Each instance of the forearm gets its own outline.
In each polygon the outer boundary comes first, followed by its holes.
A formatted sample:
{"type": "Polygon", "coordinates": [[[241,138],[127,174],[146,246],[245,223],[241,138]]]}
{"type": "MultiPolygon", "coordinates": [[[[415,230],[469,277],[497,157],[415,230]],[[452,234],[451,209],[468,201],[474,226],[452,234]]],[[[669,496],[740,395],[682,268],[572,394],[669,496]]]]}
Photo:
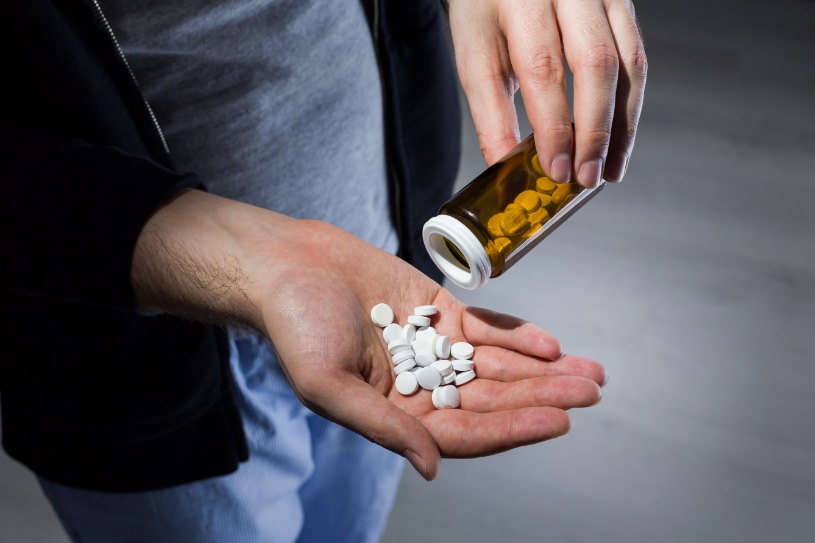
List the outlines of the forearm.
{"type": "Polygon", "coordinates": [[[292,239],[303,226],[301,222],[273,212],[195,190],[185,190],[178,193],[158,209],[144,226],[134,250],[131,275],[135,298],[141,308],[165,312],[198,320],[217,323],[236,322],[262,330],[262,318],[259,305],[260,292],[275,285],[278,275],[272,262],[283,266],[292,239]]]}

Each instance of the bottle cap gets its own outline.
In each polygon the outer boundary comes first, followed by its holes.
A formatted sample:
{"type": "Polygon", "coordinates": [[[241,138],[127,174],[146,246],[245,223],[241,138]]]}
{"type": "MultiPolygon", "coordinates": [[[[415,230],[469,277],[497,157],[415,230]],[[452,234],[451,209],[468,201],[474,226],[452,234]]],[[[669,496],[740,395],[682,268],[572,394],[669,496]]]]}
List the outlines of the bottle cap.
{"type": "Polygon", "coordinates": [[[482,287],[491,276],[492,269],[490,261],[485,248],[475,235],[464,223],[449,215],[438,215],[427,221],[423,228],[423,239],[427,252],[433,261],[446,277],[462,288],[471,290],[482,287]],[[452,252],[445,240],[449,240],[459,251],[466,262],[466,267],[452,252]]]}

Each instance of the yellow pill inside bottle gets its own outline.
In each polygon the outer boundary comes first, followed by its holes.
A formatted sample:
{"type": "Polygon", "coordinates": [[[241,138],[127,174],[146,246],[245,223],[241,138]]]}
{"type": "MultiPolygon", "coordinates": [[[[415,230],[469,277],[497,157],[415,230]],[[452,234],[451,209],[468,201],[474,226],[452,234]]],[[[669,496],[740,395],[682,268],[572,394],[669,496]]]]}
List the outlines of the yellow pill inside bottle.
{"type": "Polygon", "coordinates": [[[511,242],[509,238],[505,237],[500,237],[494,240],[494,244],[497,250],[500,254],[505,255],[511,246],[511,242]]]}
{"type": "Polygon", "coordinates": [[[576,183],[563,183],[557,185],[557,187],[554,191],[551,196],[552,202],[556,205],[560,204],[571,194],[573,189],[576,185],[576,183]]]}
{"type": "Polygon", "coordinates": [[[494,237],[500,237],[504,235],[504,232],[501,226],[501,222],[504,216],[504,213],[498,213],[490,217],[488,221],[487,226],[489,233],[494,237]]]}
{"type": "Polygon", "coordinates": [[[534,212],[529,214],[528,219],[531,224],[542,223],[549,219],[549,212],[544,208],[542,207],[534,212]]]}
{"type": "Polygon", "coordinates": [[[549,178],[545,177],[541,177],[536,180],[536,190],[542,193],[550,194],[557,188],[557,184],[549,178]]]}
{"type": "Polygon", "coordinates": [[[501,221],[501,229],[509,235],[515,235],[520,233],[527,228],[528,228],[529,224],[526,212],[522,207],[516,204],[509,204],[501,221]]]}
{"type": "Polygon", "coordinates": [[[529,213],[533,212],[540,207],[541,201],[539,193],[533,190],[527,190],[522,192],[515,198],[514,202],[522,207],[525,211],[529,213]]]}

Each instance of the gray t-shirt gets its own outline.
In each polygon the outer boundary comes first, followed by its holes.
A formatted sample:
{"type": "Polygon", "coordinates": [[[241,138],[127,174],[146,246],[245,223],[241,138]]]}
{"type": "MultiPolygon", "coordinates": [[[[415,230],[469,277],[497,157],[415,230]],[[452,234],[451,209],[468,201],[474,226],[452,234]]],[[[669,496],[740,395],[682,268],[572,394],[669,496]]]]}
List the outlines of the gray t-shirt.
{"type": "Polygon", "coordinates": [[[296,217],[328,221],[381,248],[395,253],[398,242],[388,206],[381,87],[371,36],[359,0],[99,0],[123,50],[165,134],[171,153],[180,169],[198,172],[211,192],[296,217]]]}

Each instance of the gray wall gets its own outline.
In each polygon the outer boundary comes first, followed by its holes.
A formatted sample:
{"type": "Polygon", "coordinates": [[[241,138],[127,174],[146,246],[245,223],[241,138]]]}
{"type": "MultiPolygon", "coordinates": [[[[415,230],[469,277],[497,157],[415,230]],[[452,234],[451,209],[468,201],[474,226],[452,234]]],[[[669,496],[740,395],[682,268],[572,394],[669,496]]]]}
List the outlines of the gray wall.
{"type": "MultiPolygon", "coordinates": [[[[815,3],[802,0],[748,1],[640,0],[638,10],[647,41],[650,73],[638,142],[626,181],[607,189],[505,276],[477,292],[453,291],[469,303],[513,313],[539,323],[560,337],[568,351],[595,358],[607,364],[611,377],[600,405],[573,413],[573,432],[560,439],[483,459],[445,461],[439,479],[429,484],[408,470],[383,542],[445,541],[452,543],[555,541],[664,542],[697,541],[811,542],[815,533],[815,429],[812,387],[815,377],[815,127],[815,3]]],[[[0,542],[66,542],[30,474],[0,453],[0,542]]],[[[460,182],[467,182],[484,167],[468,120],[460,182]]]]}

